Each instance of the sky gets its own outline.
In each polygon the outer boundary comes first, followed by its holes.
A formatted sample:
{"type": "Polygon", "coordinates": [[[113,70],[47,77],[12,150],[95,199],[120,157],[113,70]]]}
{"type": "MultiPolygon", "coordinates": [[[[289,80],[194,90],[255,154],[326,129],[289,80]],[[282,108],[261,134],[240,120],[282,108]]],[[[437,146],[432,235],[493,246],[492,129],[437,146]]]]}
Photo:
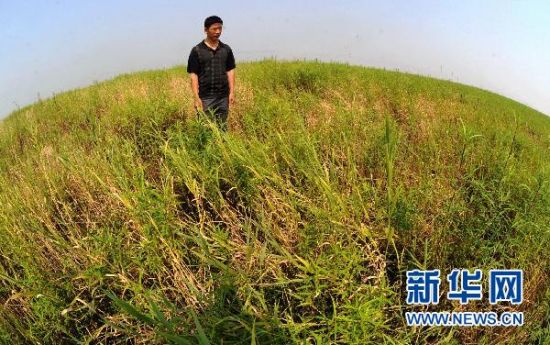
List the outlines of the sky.
{"type": "Polygon", "coordinates": [[[251,61],[271,57],[279,59],[316,59],[397,70],[455,81],[489,90],[522,102],[550,116],[550,1],[471,0],[333,1],[280,0],[276,2],[242,1],[90,0],[74,1],[56,0],[0,0],[0,120],[18,108],[65,91],[109,79],[123,73],[185,65],[191,48],[204,38],[203,19],[214,14],[223,18],[224,28],[221,40],[232,47],[237,61],[237,83],[239,61],[251,61]]]}

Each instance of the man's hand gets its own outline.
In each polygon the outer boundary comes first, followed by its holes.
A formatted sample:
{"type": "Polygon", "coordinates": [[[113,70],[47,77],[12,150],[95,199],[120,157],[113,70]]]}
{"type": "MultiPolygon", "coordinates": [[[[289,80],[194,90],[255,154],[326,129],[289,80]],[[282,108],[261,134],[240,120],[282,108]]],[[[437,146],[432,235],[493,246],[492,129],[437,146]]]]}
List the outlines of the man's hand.
{"type": "Polygon", "coordinates": [[[194,104],[195,110],[198,111],[203,111],[203,107],[202,103],[200,99],[195,99],[194,104]]]}
{"type": "Polygon", "coordinates": [[[226,72],[227,74],[229,86],[229,106],[232,106],[235,102],[234,92],[235,78],[235,70],[234,68],[231,70],[226,72]]]}
{"type": "Polygon", "coordinates": [[[203,110],[202,102],[201,101],[199,95],[199,83],[197,74],[194,73],[190,73],[191,83],[191,87],[194,97],[194,107],[196,111],[203,110]]]}

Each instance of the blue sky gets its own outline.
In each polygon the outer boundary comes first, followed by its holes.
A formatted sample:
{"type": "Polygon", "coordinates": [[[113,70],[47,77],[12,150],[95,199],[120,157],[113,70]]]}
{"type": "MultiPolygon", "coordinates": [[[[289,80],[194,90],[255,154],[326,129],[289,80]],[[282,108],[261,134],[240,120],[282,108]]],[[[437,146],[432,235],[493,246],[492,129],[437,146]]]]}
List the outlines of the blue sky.
{"type": "Polygon", "coordinates": [[[550,1],[474,1],[470,0],[454,1],[291,1],[263,2],[241,1],[149,1],[134,0],[32,1],[0,0],[0,119],[17,108],[66,90],[84,86],[128,72],[186,64],[190,48],[204,37],[202,23],[206,16],[216,14],[225,20],[222,40],[232,46],[237,62],[272,57],[283,59],[318,59],[394,69],[456,81],[490,90],[517,100],[550,115],[550,1]]]}

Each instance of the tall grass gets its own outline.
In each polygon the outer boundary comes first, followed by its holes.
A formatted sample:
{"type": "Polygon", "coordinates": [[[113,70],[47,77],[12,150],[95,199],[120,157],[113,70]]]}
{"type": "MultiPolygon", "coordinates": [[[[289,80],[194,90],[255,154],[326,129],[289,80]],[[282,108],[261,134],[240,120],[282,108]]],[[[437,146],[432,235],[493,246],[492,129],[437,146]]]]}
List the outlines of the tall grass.
{"type": "MultiPolygon", "coordinates": [[[[550,286],[547,281],[550,264],[550,199],[549,186],[550,120],[536,111],[492,93],[462,85],[412,75],[338,64],[264,61],[239,65],[236,104],[230,114],[228,132],[220,131],[214,123],[195,117],[183,67],[120,76],[107,82],[64,93],[22,109],[5,119],[0,128],[0,342],[8,343],[341,344],[392,343],[543,343],[549,339],[550,286]],[[517,268],[525,270],[524,310],[527,324],[520,328],[410,328],[404,324],[404,271],[415,268],[440,268],[443,272],[461,268],[517,268]]],[[[501,310],[508,307],[478,302],[470,310],[501,310]]],[[[459,310],[461,306],[446,302],[433,310],[459,310]]]]}

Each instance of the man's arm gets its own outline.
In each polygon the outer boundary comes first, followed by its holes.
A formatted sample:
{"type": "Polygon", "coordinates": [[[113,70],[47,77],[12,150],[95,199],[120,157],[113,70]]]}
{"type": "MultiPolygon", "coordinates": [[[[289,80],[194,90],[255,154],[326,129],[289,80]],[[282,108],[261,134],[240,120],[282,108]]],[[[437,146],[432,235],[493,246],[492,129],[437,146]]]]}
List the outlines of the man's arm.
{"type": "Polygon", "coordinates": [[[190,53],[188,61],[187,70],[190,75],[191,81],[191,87],[194,99],[194,106],[196,110],[203,110],[202,103],[199,96],[199,85],[198,74],[200,70],[200,66],[197,51],[193,48],[190,53]]]}
{"type": "Polygon", "coordinates": [[[191,83],[191,87],[194,99],[194,107],[198,110],[203,110],[202,105],[202,103],[199,96],[199,86],[198,75],[195,73],[190,73],[191,83]]]}
{"type": "Polygon", "coordinates": [[[229,51],[228,56],[226,62],[226,73],[228,78],[229,88],[229,105],[233,105],[235,101],[234,95],[235,75],[235,67],[236,67],[234,55],[232,50],[229,47],[229,51]]]}
{"type": "Polygon", "coordinates": [[[227,74],[229,86],[229,104],[232,105],[233,105],[235,101],[234,97],[234,93],[235,75],[235,69],[231,69],[231,70],[226,72],[227,74]]]}

